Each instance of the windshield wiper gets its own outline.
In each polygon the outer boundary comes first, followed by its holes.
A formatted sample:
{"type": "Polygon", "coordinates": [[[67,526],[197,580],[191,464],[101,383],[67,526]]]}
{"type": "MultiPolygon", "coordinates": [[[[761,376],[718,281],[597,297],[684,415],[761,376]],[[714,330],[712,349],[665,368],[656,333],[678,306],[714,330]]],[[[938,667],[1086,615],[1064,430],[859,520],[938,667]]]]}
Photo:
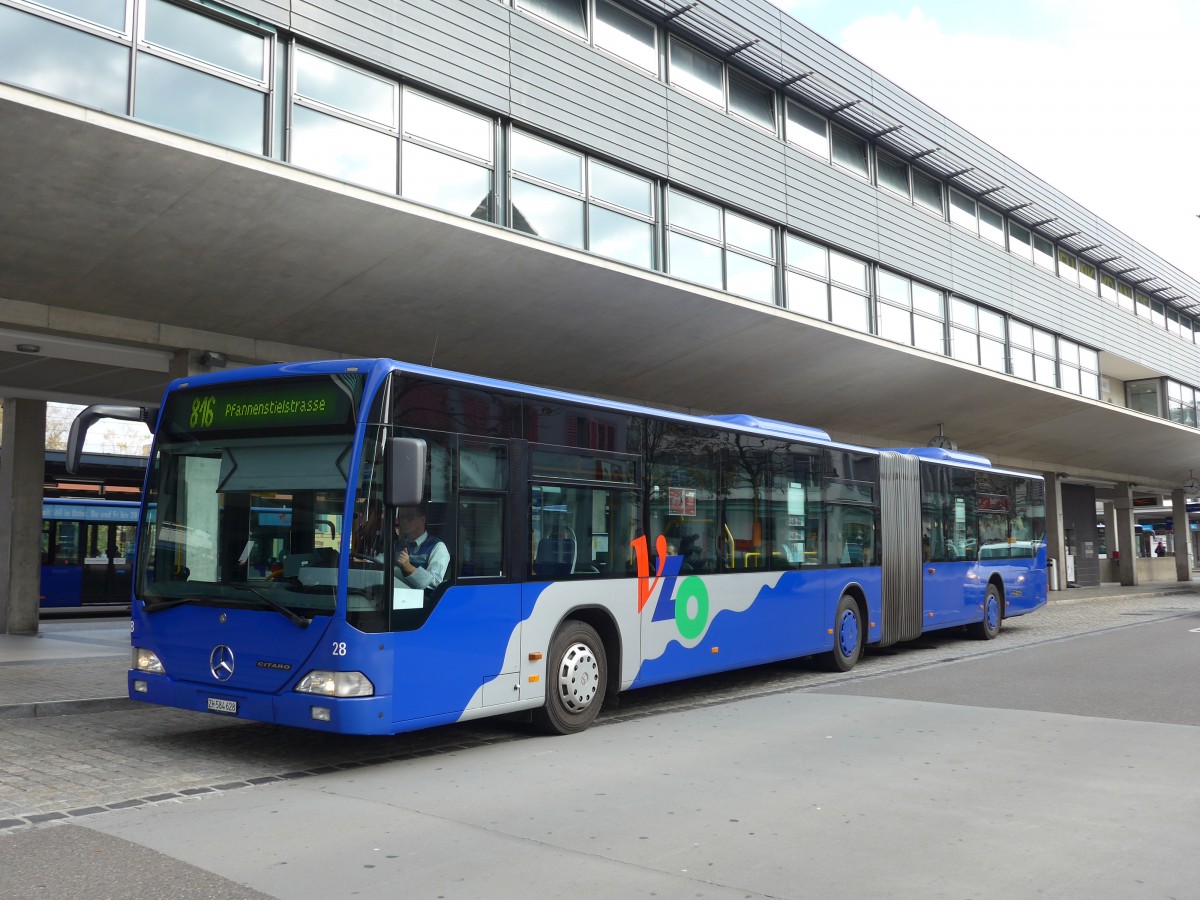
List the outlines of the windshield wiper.
{"type": "Polygon", "coordinates": [[[189,596],[152,603],[143,600],[146,613],[154,613],[158,612],[181,605],[193,603],[203,604],[213,599],[205,596],[189,596]]]}
{"type": "Polygon", "coordinates": [[[243,590],[253,594],[269,607],[283,615],[299,627],[306,628],[311,624],[311,620],[304,618],[256,589],[245,585],[230,584],[234,589],[243,590]]]}

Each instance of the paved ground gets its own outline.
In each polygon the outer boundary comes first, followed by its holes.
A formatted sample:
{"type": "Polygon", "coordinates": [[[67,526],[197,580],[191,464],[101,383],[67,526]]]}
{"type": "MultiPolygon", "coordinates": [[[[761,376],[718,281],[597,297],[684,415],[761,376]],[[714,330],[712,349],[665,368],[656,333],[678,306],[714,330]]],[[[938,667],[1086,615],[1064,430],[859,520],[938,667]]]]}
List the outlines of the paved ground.
{"type": "MultiPolygon", "coordinates": [[[[505,720],[490,720],[387,738],[334,736],[134,704],[124,698],[128,650],[127,623],[120,621],[45,623],[40,637],[0,636],[0,831],[230,790],[398,759],[410,759],[458,748],[524,739],[526,730],[505,720]]],[[[669,710],[716,704],[732,699],[852,684],[881,675],[925,668],[969,656],[1003,653],[1024,646],[1127,625],[1133,620],[1151,621],[1200,612],[1200,585],[1152,585],[1138,589],[1110,587],[1061,592],[1044,611],[1007,621],[999,639],[989,642],[970,641],[955,633],[933,635],[896,648],[871,652],[851,674],[828,674],[801,662],[779,664],[624,694],[618,709],[605,711],[596,726],[669,710]]]]}

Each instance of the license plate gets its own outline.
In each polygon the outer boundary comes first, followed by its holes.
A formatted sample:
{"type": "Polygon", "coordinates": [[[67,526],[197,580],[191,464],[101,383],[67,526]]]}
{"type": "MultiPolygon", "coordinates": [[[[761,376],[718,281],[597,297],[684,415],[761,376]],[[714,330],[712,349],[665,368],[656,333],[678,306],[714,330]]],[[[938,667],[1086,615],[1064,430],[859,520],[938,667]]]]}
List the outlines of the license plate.
{"type": "Polygon", "coordinates": [[[237,715],[238,707],[237,701],[209,697],[207,701],[207,710],[219,713],[237,715]]]}

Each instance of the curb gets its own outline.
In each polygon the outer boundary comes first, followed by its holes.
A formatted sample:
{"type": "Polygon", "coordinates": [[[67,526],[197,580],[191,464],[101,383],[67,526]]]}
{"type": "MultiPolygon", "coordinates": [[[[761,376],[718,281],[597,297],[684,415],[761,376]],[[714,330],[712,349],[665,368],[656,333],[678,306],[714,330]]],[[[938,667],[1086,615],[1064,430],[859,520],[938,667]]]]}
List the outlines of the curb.
{"type": "Polygon", "coordinates": [[[38,701],[23,703],[0,705],[0,720],[27,718],[41,718],[131,709],[144,705],[125,697],[112,697],[72,700],[38,701]]]}

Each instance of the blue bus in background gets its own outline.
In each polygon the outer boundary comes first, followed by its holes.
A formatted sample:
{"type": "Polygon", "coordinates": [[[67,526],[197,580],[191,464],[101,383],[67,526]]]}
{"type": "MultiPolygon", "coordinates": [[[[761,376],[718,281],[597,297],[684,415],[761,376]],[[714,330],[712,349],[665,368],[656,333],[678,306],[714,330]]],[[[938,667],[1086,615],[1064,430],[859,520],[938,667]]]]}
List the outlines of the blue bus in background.
{"type": "Polygon", "coordinates": [[[1045,485],[1039,476],[996,468],[981,456],[934,448],[879,450],[837,442],[818,429],[744,415],[694,416],[378,359],[291,364],[216,372],[172,382],[159,409],[90,407],[71,429],[69,466],[91,422],[106,416],[147,421],[155,434],[143,502],[133,596],[131,698],[232,717],[346,733],[388,734],[497,714],[528,713],[547,733],[568,734],[587,728],[607,699],[624,690],[779,660],[815,656],[836,672],[851,669],[869,646],[889,646],[937,629],[959,629],[979,639],[995,639],[1005,618],[1033,612],[1046,604],[1045,485]]]}
{"type": "Polygon", "coordinates": [[[48,498],[43,501],[40,584],[40,606],[44,608],[77,607],[91,605],[130,604],[134,550],[140,506],[139,502],[92,499],[48,498]]]}

